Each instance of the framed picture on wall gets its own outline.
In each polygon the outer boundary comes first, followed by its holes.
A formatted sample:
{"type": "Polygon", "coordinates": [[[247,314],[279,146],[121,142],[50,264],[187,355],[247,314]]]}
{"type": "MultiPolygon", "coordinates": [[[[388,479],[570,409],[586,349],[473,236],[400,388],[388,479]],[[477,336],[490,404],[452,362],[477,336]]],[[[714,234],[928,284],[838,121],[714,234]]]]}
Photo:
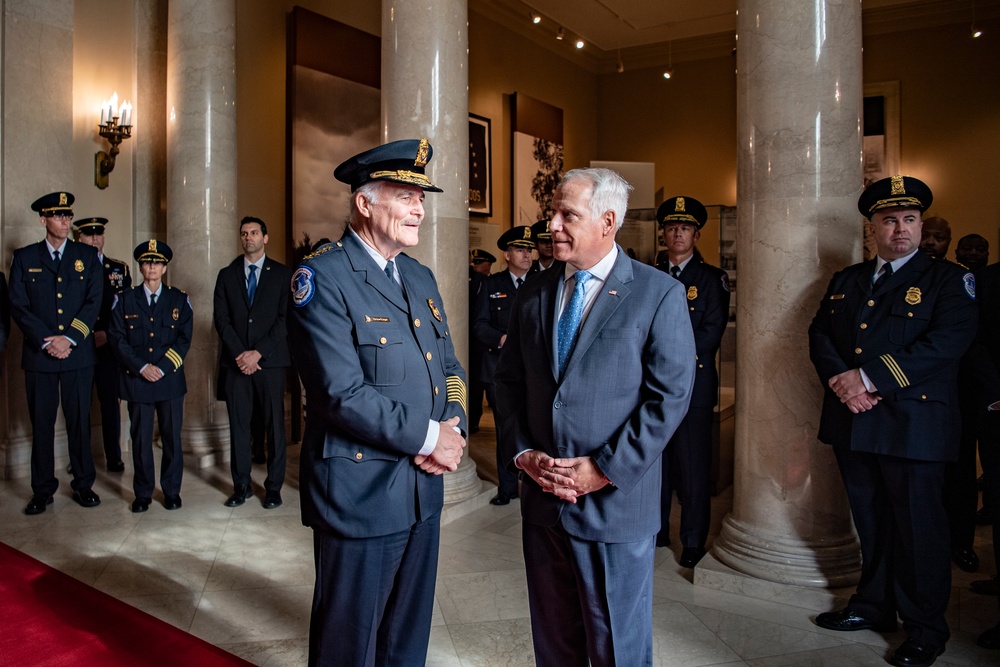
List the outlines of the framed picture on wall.
{"type": "Polygon", "coordinates": [[[469,214],[492,216],[491,123],[490,119],[469,113],[469,214]]]}
{"type": "Polygon", "coordinates": [[[530,225],[543,218],[551,217],[551,200],[556,186],[561,178],[563,169],[563,113],[561,109],[519,93],[512,94],[512,167],[513,225],[530,225]]]}

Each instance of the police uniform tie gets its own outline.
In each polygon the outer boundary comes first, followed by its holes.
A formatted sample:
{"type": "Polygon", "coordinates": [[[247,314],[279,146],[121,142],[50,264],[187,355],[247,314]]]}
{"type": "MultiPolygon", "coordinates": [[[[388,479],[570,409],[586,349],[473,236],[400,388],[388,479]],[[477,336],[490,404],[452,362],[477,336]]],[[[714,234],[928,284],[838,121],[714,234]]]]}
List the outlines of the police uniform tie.
{"type": "Polygon", "coordinates": [[[149,304],[150,302],[150,308],[151,308],[155,307],[156,303],[157,296],[155,292],[150,295],[149,304]]]}
{"type": "Polygon", "coordinates": [[[679,279],[679,276],[681,271],[680,267],[675,265],[670,268],[670,272],[672,276],[676,279],[679,279]]]}
{"type": "Polygon", "coordinates": [[[561,378],[567,362],[572,351],[583,314],[586,295],[585,287],[586,283],[592,276],[586,271],[581,270],[576,272],[575,277],[576,283],[570,299],[559,319],[558,326],[558,367],[559,375],[561,378]]]}
{"type": "Polygon", "coordinates": [[[59,250],[55,250],[53,253],[53,261],[57,266],[60,262],[61,258],[59,250]]]}
{"type": "Polygon", "coordinates": [[[386,275],[389,279],[393,286],[397,288],[397,293],[402,294],[402,288],[400,283],[395,280],[394,273],[394,263],[392,260],[388,260],[384,270],[386,275]]]}
{"type": "Polygon", "coordinates": [[[520,277],[516,279],[515,284],[515,289],[519,289],[523,283],[523,278],[520,278],[520,277]]]}
{"type": "Polygon", "coordinates": [[[257,283],[256,271],[258,267],[252,263],[248,268],[249,270],[248,283],[247,281],[248,298],[251,305],[253,304],[257,283]]]}
{"type": "Polygon", "coordinates": [[[893,271],[891,263],[885,263],[882,268],[880,273],[873,285],[872,292],[876,292],[882,286],[887,282],[888,278],[892,275],[893,271]]]}

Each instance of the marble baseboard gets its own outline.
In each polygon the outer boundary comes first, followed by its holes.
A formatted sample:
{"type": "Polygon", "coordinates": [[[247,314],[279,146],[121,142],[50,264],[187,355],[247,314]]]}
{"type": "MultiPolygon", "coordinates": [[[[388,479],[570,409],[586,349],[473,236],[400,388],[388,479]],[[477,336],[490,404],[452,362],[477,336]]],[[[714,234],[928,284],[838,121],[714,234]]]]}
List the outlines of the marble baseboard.
{"type": "Polygon", "coordinates": [[[464,500],[452,503],[446,503],[443,508],[441,516],[441,525],[443,526],[469,514],[474,511],[488,505],[490,500],[497,493],[497,487],[489,482],[483,480],[479,480],[479,490],[471,497],[464,500]]]}

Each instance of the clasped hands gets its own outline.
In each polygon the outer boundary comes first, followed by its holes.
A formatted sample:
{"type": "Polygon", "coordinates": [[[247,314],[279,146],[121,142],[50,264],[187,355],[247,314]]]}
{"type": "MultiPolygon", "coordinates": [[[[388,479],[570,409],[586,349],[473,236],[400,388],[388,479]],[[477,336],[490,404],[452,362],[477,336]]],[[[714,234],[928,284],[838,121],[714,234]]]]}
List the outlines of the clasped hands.
{"type": "Polygon", "coordinates": [[[578,498],[598,490],[611,483],[590,456],[554,459],[540,450],[531,450],[517,457],[517,463],[545,492],[553,494],[562,499],[575,504],[578,498]]]}
{"type": "Polygon", "coordinates": [[[262,357],[260,353],[255,350],[248,350],[243,352],[235,358],[236,363],[240,371],[245,375],[250,375],[261,369],[259,362],[262,357]]]}
{"type": "Polygon", "coordinates": [[[434,450],[428,455],[415,455],[414,462],[417,466],[426,472],[436,475],[440,475],[447,471],[456,471],[467,443],[465,438],[456,429],[459,424],[459,417],[453,417],[441,423],[437,441],[434,450]]]}
{"type": "Polygon", "coordinates": [[[62,335],[55,335],[44,338],[42,342],[47,343],[44,348],[49,355],[60,360],[68,358],[73,349],[71,341],[66,337],[62,335]]]}
{"type": "Polygon", "coordinates": [[[828,384],[838,397],[853,413],[857,414],[872,409],[881,400],[881,396],[873,392],[867,391],[859,369],[852,369],[831,377],[828,384]]]}

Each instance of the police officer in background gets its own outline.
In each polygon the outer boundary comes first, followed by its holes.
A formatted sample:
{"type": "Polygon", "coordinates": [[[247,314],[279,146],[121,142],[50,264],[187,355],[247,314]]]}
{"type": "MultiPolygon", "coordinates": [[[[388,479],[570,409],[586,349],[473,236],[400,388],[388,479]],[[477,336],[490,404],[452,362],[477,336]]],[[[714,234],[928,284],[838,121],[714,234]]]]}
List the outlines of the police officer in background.
{"type": "Polygon", "coordinates": [[[549,227],[550,219],[542,219],[531,226],[533,236],[538,257],[532,264],[532,271],[536,272],[545,270],[552,266],[555,260],[553,250],[552,235],[549,227]]]}
{"type": "Polygon", "coordinates": [[[113,308],[109,335],[121,365],[120,388],[128,406],[134,473],[133,488],[136,496],[130,508],[135,514],[148,510],[155,485],[155,467],[153,459],[153,418],[158,420],[162,451],[160,482],[164,497],[164,509],[175,510],[182,506],[180,492],[183,470],[181,435],[184,397],[187,391],[183,363],[191,344],[193,315],[187,295],[179,289],[164,285],[162,279],[173,253],[167,244],[154,239],[138,245],[133,252],[143,278],[143,283],[122,293],[113,308]]]}
{"type": "Polygon", "coordinates": [[[919,179],[896,175],[871,184],[860,196],[858,208],[871,222],[878,256],[839,272],[832,279],[809,330],[810,356],[825,391],[818,439],[833,446],[849,500],[862,551],[862,571],[857,590],[844,609],[817,615],[817,626],[840,631],[870,630],[894,632],[899,614],[908,638],[890,656],[891,664],[918,667],[931,665],[943,651],[950,634],[945,616],[951,590],[949,524],[943,501],[945,464],[958,458],[960,422],[956,376],[960,359],[976,335],[977,315],[974,275],[951,262],[937,260],[920,250],[922,213],[932,204],[931,190],[919,179]]]}
{"type": "Polygon", "coordinates": [[[93,329],[101,306],[101,268],[96,249],[70,240],[73,194],[66,192],[55,192],[39,198],[31,204],[46,232],[45,240],[14,251],[10,274],[9,298],[11,314],[24,335],[21,366],[25,373],[26,395],[32,431],[31,477],[33,494],[24,511],[30,515],[41,514],[51,502],[59,483],[54,470],[54,443],[57,410],[61,399],[66,423],[74,500],[85,508],[100,505],[100,497],[91,489],[96,477],[91,448],[89,411],[95,360],[93,329]]]}
{"type": "Polygon", "coordinates": [[[517,290],[533,270],[532,251],[535,247],[533,228],[528,226],[516,226],[503,233],[496,244],[503,253],[508,268],[485,278],[476,302],[473,334],[483,349],[482,355],[481,376],[489,402],[493,409],[496,428],[498,487],[498,493],[490,502],[494,505],[507,505],[512,498],[518,497],[518,476],[501,463],[499,450],[501,417],[496,403],[493,379],[502,347],[505,342],[510,315],[517,290]]]}
{"type": "Polygon", "coordinates": [[[706,208],[696,199],[689,197],[674,197],[663,202],[656,212],[668,256],[656,267],[671,275],[685,286],[689,313],[696,346],[697,365],[689,409],[663,454],[663,484],[661,494],[661,529],[657,537],[657,546],[669,546],[669,522],[672,492],[676,489],[681,506],[680,540],[683,548],[679,562],[682,567],[694,567],[705,554],[711,515],[711,480],[713,408],[717,404],[719,379],[715,360],[729,317],[730,290],[727,272],[705,262],[695,248],[708,216],[706,208]]]}
{"type": "Polygon", "coordinates": [[[112,305],[116,294],[132,286],[129,267],[125,262],[106,256],[103,251],[105,240],[105,228],[109,221],[101,216],[76,220],[75,224],[80,242],[96,248],[103,268],[103,292],[100,311],[94,329],[94,335],[97,357],[94,379],[101,411],[102,435],[106,469],[110,472],[124,472],[125,466],[121,455],[120,436],[121,426],[118,367],[117,360],[111,347],[107,344],[112,305]]]}
{"type": "Polygon", "coordinates": [[[468,371],[469,383],[469,434],[478,433],[482,412],[483,400],[485,389],[479,377],[482,360],[482,347],[471,330],[471,326],[475,319],[476,300],[485,277],[489,276],[496,259],[492,254],[476,247],[470,253],[469,284],[469,324],[470,328],[469,343],[469,367],[468,371]]]}

